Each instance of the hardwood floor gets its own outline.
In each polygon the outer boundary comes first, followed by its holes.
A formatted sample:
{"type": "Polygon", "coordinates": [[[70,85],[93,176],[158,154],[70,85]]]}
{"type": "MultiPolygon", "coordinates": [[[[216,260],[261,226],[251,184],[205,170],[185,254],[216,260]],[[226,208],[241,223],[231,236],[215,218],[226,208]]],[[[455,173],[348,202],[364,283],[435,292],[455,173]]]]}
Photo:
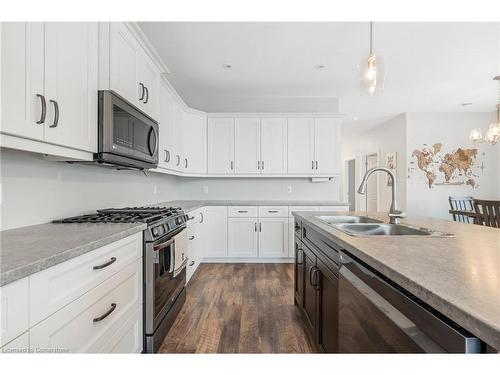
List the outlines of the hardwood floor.
{"type": "Polygon", "coordinates": [[[293,264],[201,264],[187,287],[187,300],[158,352],[165,353],[312,353],[314,346],[306,332],[299,312],[293,303],[293,264]]]}

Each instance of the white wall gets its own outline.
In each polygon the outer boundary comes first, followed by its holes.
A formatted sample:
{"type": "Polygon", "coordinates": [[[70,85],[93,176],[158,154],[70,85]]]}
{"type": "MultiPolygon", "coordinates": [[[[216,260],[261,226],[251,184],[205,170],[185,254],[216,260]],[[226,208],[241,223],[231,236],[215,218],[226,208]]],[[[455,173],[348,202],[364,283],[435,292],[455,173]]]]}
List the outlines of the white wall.
{"type": "Polygon", "coordinates": [[[242,200],[310,200],[314,201],[325,200],[339,201],[339,193],[339,179],[337,178],[327,182],[311,182],[310,179],[268,178],[205,178],[201,179],[193,178],[178,178],[177,195],[179,199],[219,199],[242,200]],[[208,186],[208,193],[204,193],[204,186],[208,186]],[[288,194],[288,187],[292,187],[292,192],[288,194]]]}
{"type": "MultiPolygon", "coordinates": [[[[358,134],[354,137],[344,139],[342,147],[342,157],[343,163],[349,159],[356,158],[356,188],[360,184],[363,173],[363,165],[362,156],[368,154],[379,153],[379,166],[386,166],[385,158],[387,153],[396,152],[397,156],[397,167],[396,174],[398,182],[398,208],[402,209],[406,209],[406,114],[401,114],[385,122],[363,134],[358,134]]],[[[378,178],[378,203],[379,211],[388,211],[391,203],[391,188],[387,186],[387,175],[379,172],[369,178],[378,178]]],[[[357,194],[356,202],[358,208],[363,209],[364,196],[357,194]]],[[[346,192],[344,186],[343,193],[344,199],[347,199],[346,192]]]]}
{"type": "MultiPolygon", "coordinates": [[[[448,210],[449,210],[448,196],[453,195],[464,196],[469,195],[477,198],[488,199],[500,199],[500,158],[499,145],[493,146],[483,144],[478,146],[479,151],[474,172],[480,176],[475,180],[480,184],[476,190],[467,185],[454,186],[450,185],[435,185],[430,189],[425,178],[415,165],[415,171],[410,173],[407,186],[408,198],[408,212],[414,215],[436,217],[451,220],[448,210]],[[484,172],[477,168],[483,162],[485,167],[484,172]]],[[[487,127],[494,119],[494,113],[407,113],[407,138],[408,162],[417,160],[411,157],[413,150],[422,148],[423,144],[431,145],[439,142],[443,144],[443,152],[451,151],[459,147],[474,148],[468,138],[471,128],[480,127],[485,131],[487,127]]]]}
{"type": "Polygon", "coordinates": [[[116,171],[99,167],[70,164],[43,160],[40,155],[17,151],[2,149],[0,153],[1,161],[1,226],[2,230],[47,222],[60,218],[88,213],[98,209],[110,207],[119,207],[157,203],[176,199],[175,190],[176,177],[151,173],[146,177],[142,172],[134,171],[116,171]]]}

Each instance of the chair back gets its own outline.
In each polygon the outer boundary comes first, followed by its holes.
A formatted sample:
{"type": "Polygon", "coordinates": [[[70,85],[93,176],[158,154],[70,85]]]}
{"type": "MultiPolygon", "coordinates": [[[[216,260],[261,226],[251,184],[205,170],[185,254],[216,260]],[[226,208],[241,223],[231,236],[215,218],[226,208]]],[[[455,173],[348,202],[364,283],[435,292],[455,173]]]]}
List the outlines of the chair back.
{"type": "Polygon", "coordinates": [[[475,217],[474,198],[469,196],[450,196],[449,201],[451,209],[449,211],[452,216],[454,221],[465,223],[475,223],[475,217]]]}
{"type": "Polygon", "coordinates": [[[500,201],[484,200],[474,199],[474,206],[478,221],[480,224],[491,227],[500,228],[500,201]]]}

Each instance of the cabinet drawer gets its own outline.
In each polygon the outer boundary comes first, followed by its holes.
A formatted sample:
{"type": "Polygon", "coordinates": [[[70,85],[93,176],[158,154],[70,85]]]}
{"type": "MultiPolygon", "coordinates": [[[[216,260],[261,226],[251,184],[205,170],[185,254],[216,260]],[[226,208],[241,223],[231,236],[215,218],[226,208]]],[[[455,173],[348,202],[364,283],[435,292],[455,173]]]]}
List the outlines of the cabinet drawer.
{"type": "Polygon", "coordinates": [[[58,349],[65,352],[76,352],[91,353],[100,352],[105,345],[127,321],[130,316],[142,306],[142,260],[138,259],[98,286],[38,324],[30,330],[30,348],[35,351],[39,348],[45,348],[58,349]]]}
{"type": "Polygon", "coordinates": [[[29,309],[30,327],[81,296],[88,291],[104,281],[127,265],[142,257],[142,232],[120,240],[35,274],[29,277],[30,291],[30,305],[29,309]],[[96,269],[93,267],[102,267],[96,269]]]}
{"type": "Polygon", "coordinates": [[[309,211],[318,211],[318,207],[316,206],[289,206],[289,217],[293,217],[292,212],[309,211]]]}
{"type": "Polygon", "coordinates": [[[349,206],[319,206],[319,211],[349,211],[349,206]]]}
{"type": "Polygon", "coordinates": [[[0,338],[0,347],[12,340],[28,329],[29,325],[28,309],[29,303],[29,287],[28,278],[24,278],[1,287],[0,290],[0,321],[1,325],[0,338]]]}
{"type": "Polygon", "coordinates": [[[257,209],[259,209],[259,217],[288,217],[288,206],[261,206],[257,209]]]}
{"type": "Polygon", "coordinates": [[[99,350],[100,353],[121,353],[125,354],[136,353],[142,353],[143,347],[142,310],[139,308],[131,313],[129,317],[125,321],[125,322],[103,346],[99,350]]]}
{"type": "Polygon", "coordinates": [[[233,207],[228,207],[228,217],[258,217],[258,207],[252,206],[231,206],[233,207]]]}

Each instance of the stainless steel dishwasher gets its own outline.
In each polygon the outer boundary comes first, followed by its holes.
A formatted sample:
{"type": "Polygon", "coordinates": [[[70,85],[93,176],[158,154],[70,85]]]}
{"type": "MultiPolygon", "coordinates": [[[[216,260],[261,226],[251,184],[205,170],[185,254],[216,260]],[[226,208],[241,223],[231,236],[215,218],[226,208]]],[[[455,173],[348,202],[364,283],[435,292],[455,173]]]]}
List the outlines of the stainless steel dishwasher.
{"type": "Polygon", "coordinates": [[[341,263],[339,285],[339,353],[345,353],[481,353],[481,341],[403,289],[350,255],[342,252],[340,256],[341,263]]]}

